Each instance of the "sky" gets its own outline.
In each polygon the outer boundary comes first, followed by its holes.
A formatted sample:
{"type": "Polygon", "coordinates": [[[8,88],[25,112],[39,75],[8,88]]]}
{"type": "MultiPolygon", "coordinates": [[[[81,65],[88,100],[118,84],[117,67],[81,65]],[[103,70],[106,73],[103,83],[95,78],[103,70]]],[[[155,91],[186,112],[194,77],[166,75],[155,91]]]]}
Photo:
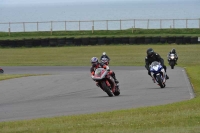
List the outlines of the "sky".
{"type": "Polygon", "coordinates": [[[101,3],[118,2],[165,2],[165,1],[169,2],[178,1],[182,2],[187,1],[191,1],[189,0],[0,0],[0,5],[24,5],[41,4],[46,4],[44,3],[51,4],[68,3],[70,4],[71,2],[72,4],[75,3],[83,4],[86,3],[101,3]]]}

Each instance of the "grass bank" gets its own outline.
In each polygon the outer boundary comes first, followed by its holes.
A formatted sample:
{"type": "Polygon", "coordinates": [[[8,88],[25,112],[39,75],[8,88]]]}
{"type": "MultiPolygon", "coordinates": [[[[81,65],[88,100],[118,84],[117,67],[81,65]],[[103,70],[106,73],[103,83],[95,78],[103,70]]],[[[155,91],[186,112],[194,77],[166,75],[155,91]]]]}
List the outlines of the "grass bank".
{"type": "Polygon", "coordinates": [[[7,122],[0,122],[0,131],[3,133],[64,133],[68,132],[73,133],[92,133],[96,132],[101,133],[105,132],[114,133],[136,133],[140,132],[145,133],[199,133],[200,129],[200,87],[200,55],[199,53],[200,45],[118,45],[116,46],[91,46],[71,47],[49,48],[20,48],[14,49],[10,48],[0,49],[0,57],[2,68],[5,66],[36,65],[38,66],[43,65],[49,65],[53,66],[56,65],[79,66],[90,66],[90,57],[95,56],[100,57],[103,51],[107,52],[111,59],[110,66],[143,66],[147,48],[151,47],[165,59],[165,64],[167,64],[166,57],[171,48],[176,48],[179,56],[178,66],[185,67],[191,82],[194,87],[196,98],[186,101],[170,104],[158,106],[147,107],[134,109],[113,111],[109,112],[84,115],[66,116],[61,117],[45,118],[7,122]]]}
{"type": "Polygon", "coordinates": [[[6,32],[0,32],[0,40],[4,40],[8,39],[12,40],[17,39],[22,39],[27,38],[25,39],[34,38],[53,38],[72,37],[109,37],[113,36],[118,37],[127,36],[125,37],[136,36],[153,36],[151,37],[158,36],[200,36],[200,29],[194,28],[196,29],[136,29],[118,30],[95,30],[92,34],[92,31],[86,30],[88,31],[83,30],[79,31],[53,31],[52,33],[49,31],[31,32],[11,32],[10,34],[6,32]]]}
{"type": "Polygon", "coordinates": [[[98,46],[84,46],[60,47],[38,48],[6,48],[0,49],[0,54],[1,66],[66,66],[64,65],[71,66],[90,66],[90,60],[92,56],[100,57],[103,51],[107,52],[111,59],[111,64],[109,65],[116,66],[144,66],[144,59],[146,56],[146,52],[147,48],[151,47],[163,57],[165,61],[166,65],[168,65],[166,61],[168,52],[173,48],[177,50],[179,57],[179,66],[185,67],[189,65],[199,65],[200,51],[199,53],[200,45],[169,45],[162,44],[158,45],[111,45],[104,46],[106,45],[98,46]]]}

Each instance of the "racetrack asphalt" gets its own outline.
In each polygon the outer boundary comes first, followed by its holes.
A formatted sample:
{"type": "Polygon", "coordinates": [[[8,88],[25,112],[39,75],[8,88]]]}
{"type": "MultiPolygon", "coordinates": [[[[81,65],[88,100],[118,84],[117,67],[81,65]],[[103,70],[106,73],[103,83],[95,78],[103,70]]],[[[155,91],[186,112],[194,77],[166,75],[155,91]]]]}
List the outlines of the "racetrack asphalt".
{"type": "Polygon", "coordinates": [[[169,78],[166,83],[166,87],[162,89],[155,83],[153,83],[151,77],[147,75],[147,70],[143,67],[125,67],[109,66],[115,72],[120,85],[121,93],[119,96],[112,97],[108,97],[106,93],[96,86],[95,83],[90,76],[89,66],[80,67],[58,66],[34,66],[12,67],[7,67],[3,67],[5,74],[50,74],[48,75],[24,77],[0,81],[0,121],[8,121],[30,119],[44,117],[49,117],[70,115],[96,113],[100,112],[134,108],[167,104],[192,99],[194,96],[193,90],[184,69],[180,67],[175,67],[175,69],[171,69],[168,67],[167,71],[169,78]]]}

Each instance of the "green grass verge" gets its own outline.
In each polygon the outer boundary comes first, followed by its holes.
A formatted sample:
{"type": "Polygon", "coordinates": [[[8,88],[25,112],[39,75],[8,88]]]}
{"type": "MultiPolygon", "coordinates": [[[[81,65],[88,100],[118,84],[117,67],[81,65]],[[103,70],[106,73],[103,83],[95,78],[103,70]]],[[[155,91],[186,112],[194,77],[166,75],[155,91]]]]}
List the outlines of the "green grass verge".
{"type": "Polygon", "coordinates": [[[95,30],[93,34],[92,31],[87,30],[87,31],[83,30],[79,31],[54,31],[51,35],[51,32],[49,31],[31,32],[14,32],[10,33],[10,35],[6,32],[0,32],[0,40],[4,40],[8,39],[12,40],[13,39],[35,38],[52,38],[71,37],[92,37],[96,36],[101,37],[108,37],[113,36],[117,37],[126,36],[153,36],[151,37],[158,36],[200,36],[200,29],[197,28],[193,29],[137,29],[131,30],[133,29],[121,30],[95,30]]]}
{"type": "Polygon", "coordinates": [[[10,49],[12,48],[1,49],[0,55],[1,65],[5,66],[10,65],[14,66],[17,65],[58,65],[79,66],[83,65],[89,67],[90,63],[90,59],[93,55],[99,57],[103,51],[107,52],[111,59],[111,66],[143,66],[147,48],[151,47],[165,59],[165,64],[167,64],[166,57],[171,48],[176,48],[179,56],[178,66],[184,67],[186,70],[195,91],[196,98],[181,102],[158,106],[147,107],[134,109],[122,110],[100,113],[81,115],[47,118],[43,118],[30,120],[26,120],[7,122],[0,122],[0,132],[5,133],[67,133],[65,132],[74,133],[92,133],[96,132],[101,133],[107,132],[112,133],[139,133],[137,132],[147,133],[199,133],[200,129],[200,87],[200,55],[199,53],[200,45],[119,45],[115,46],[94,46],[47,48],[26,48],[10,49]]]}
{"type": "MultiPolygon", "coordinates": [[[[200,57],[199,53],[200,45],[173,45],[161,44],[159,45],[113,45],[91,46],[78,46],[80,47],[74,46],[70,47],[42,48],[6,48],[0,49],[0,56],[1,66],[58,66],[90,66],[90,60],[92,56],[96,56],[99,58],[102,54],[103,50],[107,52],[111,59],[111,65],[114,66],[144,66],[144,60],[146,53],[147,48],[151,47],[163,57],[166,62],[168,52],[175,47],[178,52],[179,58],[178,65],[184,67],[190,65],[200,65],[199,57],[200,57]]],[[[167,61],[166,64],[167,66],[167,61]]]]}

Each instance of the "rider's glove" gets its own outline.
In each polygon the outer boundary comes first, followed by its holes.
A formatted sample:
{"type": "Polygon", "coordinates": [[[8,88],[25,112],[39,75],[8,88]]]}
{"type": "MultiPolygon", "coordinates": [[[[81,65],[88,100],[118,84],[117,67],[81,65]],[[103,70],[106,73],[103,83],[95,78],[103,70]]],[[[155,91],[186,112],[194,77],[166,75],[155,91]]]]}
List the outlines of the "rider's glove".
{"type": "Polygon", "coordinates": [[[93,74],[91,77],[92,78],[94,78],[93,74]]]}

